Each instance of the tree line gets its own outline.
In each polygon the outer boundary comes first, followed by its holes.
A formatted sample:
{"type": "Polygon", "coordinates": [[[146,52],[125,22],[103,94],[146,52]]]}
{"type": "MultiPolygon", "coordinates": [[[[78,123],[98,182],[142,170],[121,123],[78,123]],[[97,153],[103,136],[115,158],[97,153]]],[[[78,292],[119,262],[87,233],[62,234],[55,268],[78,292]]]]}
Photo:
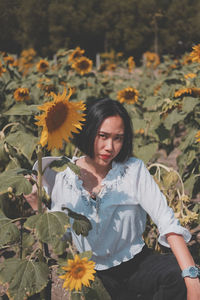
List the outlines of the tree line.
{"type": "Polygon", "coordinates": [[[19,54],[23,50],[31,47],[35,49],[38,55],[50,57],[60,48],[72,49],[78,46],[86,50],[86,54],[92,58],[98,53],[113,51],[121,52],[126,56],[133,56],[137,61],[145,51],[151,51],[156,52],[161,55],[166,54],[173,54],[177,56],[182,54],[186,51],[191,51],[192,46],[200,42],[200,0],[126,0],[124,1],[118,0],[13,0],[0,0],[0,51],[19,54]]]}

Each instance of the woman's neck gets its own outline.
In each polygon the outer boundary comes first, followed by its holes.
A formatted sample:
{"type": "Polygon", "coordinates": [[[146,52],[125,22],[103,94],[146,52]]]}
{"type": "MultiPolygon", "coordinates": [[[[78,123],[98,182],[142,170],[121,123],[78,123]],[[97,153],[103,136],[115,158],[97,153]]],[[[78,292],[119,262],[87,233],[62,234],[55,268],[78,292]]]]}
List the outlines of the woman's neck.
{"type": "Polygon", "coordinates": [[[82,167],[98,177],[103,179],[107,174],[112,167],[112,164],[107,165],[103,166],[100,165],[96,163],[95,162],[94,160],[87,156],[86,156],[82,159],[83,160],[79,162],[79,166],[82,167]]]}

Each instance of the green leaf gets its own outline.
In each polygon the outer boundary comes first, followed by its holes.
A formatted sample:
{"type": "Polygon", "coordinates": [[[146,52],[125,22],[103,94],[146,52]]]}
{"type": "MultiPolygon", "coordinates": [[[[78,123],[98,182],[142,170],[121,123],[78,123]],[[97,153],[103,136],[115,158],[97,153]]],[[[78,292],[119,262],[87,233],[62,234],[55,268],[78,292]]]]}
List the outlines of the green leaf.
{"type": "Polygon", "coordinates": [[[150,96],[152,97],[147,97],[147,98],[144,102],[143,107],[146,108],[156,109],[158,105],[158,97],[156,97],[150,96]]]}
{"type": "Polygon", "coordinates": [[[18,242],[20,237],[20,233],[16,225],[12,223],[12,220],[6,217],[0,209],[0,248],[4,247],[3,246],[18,242]]]}
{"type": "Polygon", "coordinates": [[[31,253],[33,245],[35,244],[35,239],[33,235],[28,232],[23,232],[22,239],[22,247],[23,253],[22,251],[23,258],[26,258],[27,255],[31,253]]]}
{"type": "Polygon", "coordinates": [[[196,141],[195,136],[196,134],[198,129],[194,128],[187,128],[187,134],[183,137],[179,146],[180,150],[183,151],[188,148],[188,146],[192,145],[193,143],[194,145],[195,139],[196,141]]]}
{"type": "Polygon", "coordinates": [[[182,109],[184,112],[189,113],[194,109],[197,104],[199,104],[199,98],[188,97],[184,97],[183,100],[183,104],[182,109]]]}
{"type": "Polygon", "coordinates": [[[67,208],[66,208],[68,212],[69,217],[72,217],[74,220],[73,225],[73,229],[77,235],[83,234],[81,235],[86,236],[87,236],[89,232],[92,228],[91,222],[87,219],[84,215],[78,214],[67,208]]]}
{"type": "Polygon", "coordinates": [[[18,150],[18,154],[20,154],[20,153],[26,156],[29,160],[30,161],[39,139],[35,137],[31,134],[29,132],[29,134],[21,130],[19,130],[15,132],[10,134],[6,137],[5,141],[14,147],[16,147],[18,150]],[[24,142],[25,141],[27,142],[24,142]]]}
{"type": "Polygon", "coordinates": [[[48,167],[49,167],[55,171],[58,172],[65,170],[67,166],[76,174],[79,175],[80,173],[80,168],[76,165],[70,161],[70,159],[64,156],[60,158],[60,159],[52,161],[48,167]]]}
{"type": "Polygon", "coordinates": [[[13,107],[8,110],[9,111],[4,112],[5,115],[34,115],[38,113],[39,111],[37,107],[39,105],[27,105],[23,103],[18,103],[20,104],[15,104],[13,107]]]}
{"type": "Polygon", "coordinates": [[[4,141],[1,141],[0,139],[0,165],[5,164],[7,164],[9,162],[9,158],[8,153],[6,153],[4,145],[4,141]]]}
{"type": "Polygon", "coordinates": [[[192,149],[190,151],[189,149],[186,153],[185,157],[187,165],[189,165],[194,161],[192,160],[196,159],[196,151],[192,149]]]}
{"type": "Polygon", "coordinates": [[[82,297],[80,292],[72,292],[71,295],[71,300],[82,300],[82,297]]]}
{"type": "Polygon", "coordinates": [[[4,261],[0,266],[0,282],[3,284],[8,284],[8,291],[9,299],[18,300],[26,299],[31,296],[39,292],[44,289],[48,282],[49,270],[47,265],[43,262],[37,262],[29,260],[23,259],[21,260],[16,258],[12,258],[4,261]]]}
{"type": "Polygon", "coordinates": [[[133,118],[133,125],[134,131],[141,129],[145,129],[146,125],[146,121],[143,119],[137,118],[133,118]]]}
{"type": "Polygon", "coordinates": [[[163,123],[166,128],[166,129],[170,130],[174,124],[178,124],[180,122],[178,121],[183,121],[185,119],[186,115],[186,113],[184,112],[178,112],[177,109],[176,109],[169,113],[169,114],[163,122],[163,123]]]}
{"type": "Polygon", "coordinates": [[[63,253],[64,249],[65,247],[66,249],[66,241],[62,240],[62,238],[68,227],[69,228],[70,227],[69,218],[64,212],[45,212],[44,214],[40,214],[33,216],[29,217],[27,221],[25,222],[24,227],[28,229],[35,229],[37,237],[39,238],[39,240],[52,246],[55,253],[59,254],[63,253]]]}
{"type": "Polygon", "coordinates": [[[0,193],[4,193],[7,192],[8,188],[11,187],[12,187],[16,195],[19,195],[23,193],[27,195],[28,194],[30,194],[32,190],[32,186],[30,182],[21,174],[18,174],[19,171],[21,171],[21,169],[12,169],[7,171],[6,171],[1,174],[0,175],[0,180],[1,184],[0,189],[0,193]]]}
{"type": "Polygon", "coordinates": [[[111,300],[111,298],[109,294],[106,290],[102,283],[102,281],[96,276],[95,275],[95,280],[92,282],[90,287],[85,289],[84,292],[84,293],[86,300],[111,300]]]}
{"type": "Polygon", "coordinates": [[[145,162],[143,163],[148,163],[154,156],[156,153],[158,149],[158,143],[156,143],[152,142],[152,143],[145,145],[144,145],[137,147],[134,148],[134,152],[135,156],[143,160],[145,162]]]}
{"type": "Polygon", "coordinates": [[[30,230],[31,230],[35,229],[38,221],[42,214],[36,214],[38,215],[29,216],[31,217],[27,218],[26,222],[24,223],[24,227],[30,230]]]}
{"type": "Polygon", "coordinates": [[[189,178],[188,179],[184,181],[184,185],[186,193],[189,194],[190,197],[192,197],[192,193],[193,189],[196,179],[196,178],[195,174],[191,174],[189,178]]]}
{"type": "Polygon", "coordinates": [[[155,131],[158,135],[159,140],[163,142],[164,141],[170,137],[170,134],[169,129],[168,131],[162,123],[161,123],[157,129],[155,131]]]}

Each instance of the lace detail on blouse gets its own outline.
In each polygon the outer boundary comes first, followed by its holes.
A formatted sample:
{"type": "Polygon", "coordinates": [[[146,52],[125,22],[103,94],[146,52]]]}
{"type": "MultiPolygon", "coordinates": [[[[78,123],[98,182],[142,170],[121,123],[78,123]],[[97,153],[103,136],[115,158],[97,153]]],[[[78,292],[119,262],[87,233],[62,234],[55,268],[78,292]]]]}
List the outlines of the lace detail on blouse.
{"type": "MultiPolygon", "coordinates": [[[[125,164],[117,163],[113,161],[112,163],[112,167],[104,178],[101,183],[102,187],[100,191],[97,195],[97,198],[103,198],[108,191],[112,189],[114,189],[122,183],[122,179],[126,173],[127,169],[129,168],[128,163],[125,164]]],[[[83,187],[83,181],[79,178],[77,174],[75,174],[69,167],[64,171],[64,175],[63,177],[65,182],[69,188],[75,190],[73,191],[81,193],[82,197],[86,198],[86,202],[90,197],[91,199],[91,196],[87,190],[83,187]]],[[[71,162],[75,162],[78,158],[74,157],[73,157],[71,162]]],[[[96,206],[100,206],[100,204],[96,206]]]]}

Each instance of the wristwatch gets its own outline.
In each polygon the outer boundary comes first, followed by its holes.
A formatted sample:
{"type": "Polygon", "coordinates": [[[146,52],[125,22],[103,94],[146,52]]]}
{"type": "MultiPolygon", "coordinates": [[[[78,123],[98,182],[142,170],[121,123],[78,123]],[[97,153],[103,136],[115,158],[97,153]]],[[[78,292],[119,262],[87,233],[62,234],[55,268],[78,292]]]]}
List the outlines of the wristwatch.
{"type": "Polygon", "coordinates": [[[199,277],[200,279],[200,269],[198,267],[194,266],[191,266],[187,268],[182,271],[182,275],[183,279],[185,277],[195,278],[199,277]]]}

